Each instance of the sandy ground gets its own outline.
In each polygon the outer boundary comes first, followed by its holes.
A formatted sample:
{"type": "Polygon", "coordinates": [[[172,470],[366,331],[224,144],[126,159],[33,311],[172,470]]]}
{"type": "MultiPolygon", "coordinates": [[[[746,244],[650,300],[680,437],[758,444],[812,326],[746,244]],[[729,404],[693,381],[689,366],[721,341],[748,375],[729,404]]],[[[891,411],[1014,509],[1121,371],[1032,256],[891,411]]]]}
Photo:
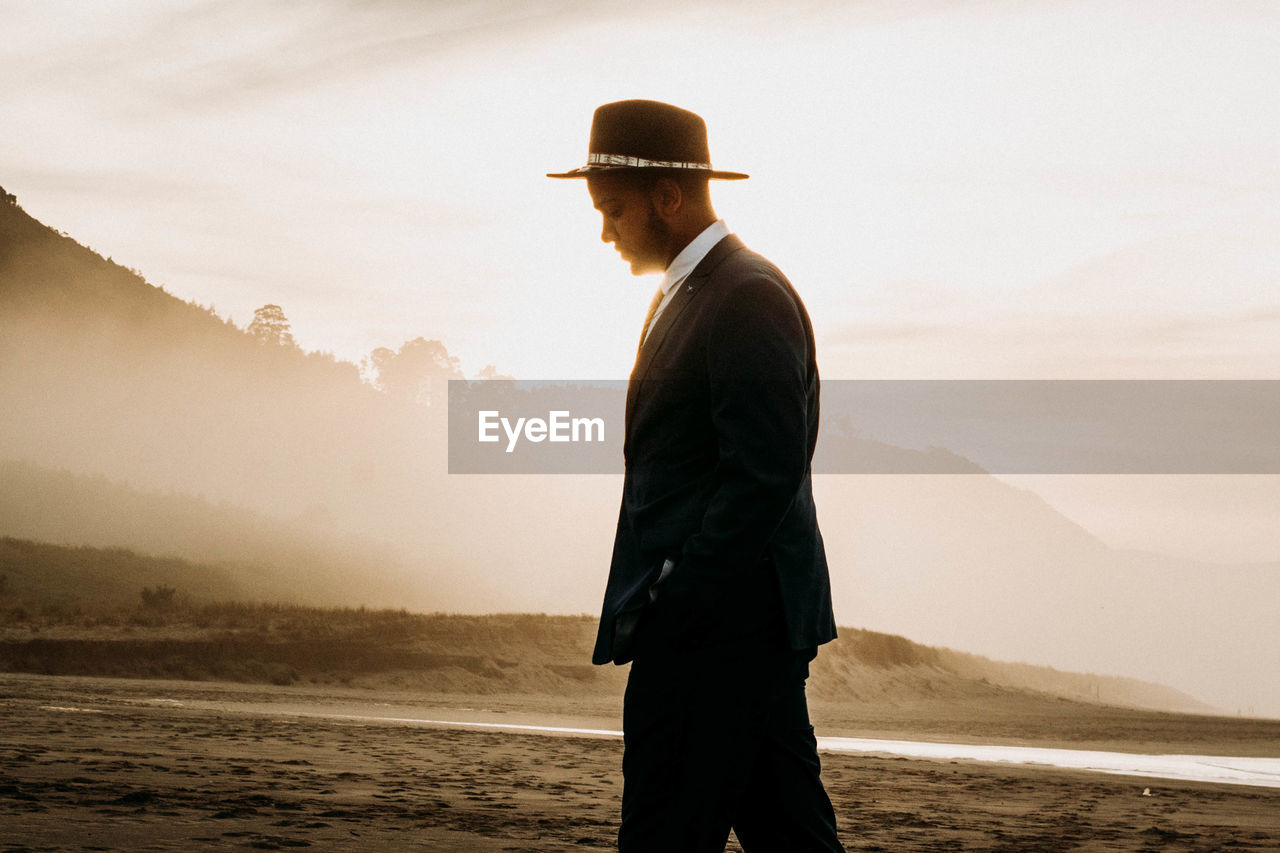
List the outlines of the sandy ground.
{"type": "MultiPolygon", "coordinates": [[[[354,694],[322,698],[258,687],[0,675],[0,851],[271,849],[497,851],[612,850],[620,795],[620,742],[615,739],[473,731],[295,714],[308,706],[315,713],[398,713],[394,703],[354,694]]],[[[825,754],[824,773],[849,851],[1280,851],[1280,789],[1151,780],[1027,767],[825,754]]],[[[544,722],[579,724],[591,719],[587,715],[544,722]]]]}

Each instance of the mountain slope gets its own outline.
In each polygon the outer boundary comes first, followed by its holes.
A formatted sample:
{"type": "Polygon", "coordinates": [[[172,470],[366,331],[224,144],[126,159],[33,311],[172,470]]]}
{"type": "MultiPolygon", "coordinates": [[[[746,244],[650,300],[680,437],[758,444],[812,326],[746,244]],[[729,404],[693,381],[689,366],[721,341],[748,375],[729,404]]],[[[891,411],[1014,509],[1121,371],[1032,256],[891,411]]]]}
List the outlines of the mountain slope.
{"type": "Polygon", "coordinates": [[[835,588],[841,618],[874,629],[998,658],[1027,660],[1068,670],[1129,674],[1174,686],[1223,707],[1280,716],[1280,684],[1271,674],[1280,671],[1280,625],[1273,617],[1274,602],[1280,600],[1280,564],[1219,565],[1109,548],[1033,495],[988,476],[819,478],[817,493],[835,588]]]}
{"type": "Polygon", "coordinates": [[[179,491],[287,517],[310,511],[327,513],[344,529],[385,532],[421,528],[438,495],[424,484],[443,456],[437,413],[399,404],[361,381],[356,367],[323,354],[266,344],[198,306],[181,301],[140,277],[35,221],[15,205],[0,203],[0,398],[5,401],[0,432],[0,457],[126,482],[145,489],[179,491]]]}
{"type": "MultiPolygon", "coordinates": [[[[56,674],[191,677],[280,681],[309,680],[411,685],[433,692],[555,694],[606,697],[622,689],[624,668],[589,665],[595,620],[590,617],[502,614],[480,616],[411,614],[404,611],[319,610],[288,604],[255,605],[226,569],[171,559],[159,559],[119,549],[70,548],[0,537],[0,596],[8,606],[0,612],[0,668],[56,674]],[[175,594],[156,601],[141,585],[173,588],[175,594]]],[[[1106,704],[1169,711],[1207,712],[1211,709],[1167,688],[1134,680],[1064,673],[1042,667],[1000,663],[871,631],[843,628],[840,639],[824,648],[812,667],[811,699],[846,706],[909,708],[925,704],[947,706],[958,715],[975,703],[1022,707],[1053,698],[1098,705],[1105,690],[1106,704]]]]}
{"type": "MultiPolygon", "coordinates": [[[[123,567],[112,584],[99,577],[98,592],[112,605],[135,599],[140,586],[163,583],[199,600],[262,600],[314,605],[405,606],[433,610],[432,581],[440,566],[407,560],[397,549],[374,540],[331,530],[323,513],[281,519],[224,504],[214,504],[191,495],[143,491],[100,477],[84,477],[18,462],[0,462],[0,534],[13,538],[112,550],[127,548],[165,556],[165,566],[135,564],[140,574],[131,580],[123,567]]],[[[20,579],[11,571],[11,589],[20,579]]],[[[67,583],[67,592],[75,592],[77,583],[67,583]]],[[[59,556],[53,563],[60,566],[66,560],[59,556]]]]}

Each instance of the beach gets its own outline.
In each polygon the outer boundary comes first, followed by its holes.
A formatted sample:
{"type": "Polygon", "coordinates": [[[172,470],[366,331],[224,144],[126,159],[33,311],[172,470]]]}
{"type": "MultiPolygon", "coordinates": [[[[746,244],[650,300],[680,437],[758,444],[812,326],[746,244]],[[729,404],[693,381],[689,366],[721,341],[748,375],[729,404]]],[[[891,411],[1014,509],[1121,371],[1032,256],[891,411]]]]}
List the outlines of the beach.
{"type": "MultiPolygon", "coordinates": [[[[450,727],[403,721],[432,711],[439,720],[509,719],[516,724],[610,729],[607,706],[583,705],[545,713],[491,697],[483,708],[461,697],[420,697],[411,708],[405,695],[364,691],[309,692],[256,685],[0,675],[0,851],[262,849],[501,851],[611,850],[621,794],[621,743],[616,737],[450,727]]],[[[823,754],[824,775],[848,850],[921,851],[1259,851],[1280,849],[1280,789],[1123,776],[1034,766],[827,752],[823,754]]]]}

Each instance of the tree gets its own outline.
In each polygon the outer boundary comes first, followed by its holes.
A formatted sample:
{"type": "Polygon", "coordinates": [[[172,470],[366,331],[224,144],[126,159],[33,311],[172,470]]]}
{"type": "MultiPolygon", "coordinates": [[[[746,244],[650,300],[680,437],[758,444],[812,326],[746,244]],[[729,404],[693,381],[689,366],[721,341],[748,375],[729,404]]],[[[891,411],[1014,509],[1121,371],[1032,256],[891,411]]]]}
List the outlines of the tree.
{"type": "Polygon", "coordinates": [[[489,364],[479,372],[477,378],[483,380],[514,380],[513,376],[503,374],[499,373],[495,365],[489,364]]]}
{"type": "Polygon", "coordinates": [[[440,340],[430,340],[420,337],[405,343],[396,353],[387,348],[376,348],[365,361],[368,371],[373,377],[373,386],[393,397],[429,406],[436,400],[443,401],[448,379],[463,379],[459,359],[450,355],[440,340]]]}
{"type": "Polygon", "coordinates": [[[296,348],[297,345],[291,333],[289,322],[280,306],[272,304],[267,304],[254,311],[254,318],[246,331],[262,345],[288,347],[296,348]]]}
{"type": "Polygon", "coordinates": [[[389,393],[387,384],[383,377],[389,373],[391,363],[397,355],[394,350],[384,347],[378,347],[371,352],[369,356],[364,358],[361,365],[361,373],[368,383],[379,390],[389,393]]]}

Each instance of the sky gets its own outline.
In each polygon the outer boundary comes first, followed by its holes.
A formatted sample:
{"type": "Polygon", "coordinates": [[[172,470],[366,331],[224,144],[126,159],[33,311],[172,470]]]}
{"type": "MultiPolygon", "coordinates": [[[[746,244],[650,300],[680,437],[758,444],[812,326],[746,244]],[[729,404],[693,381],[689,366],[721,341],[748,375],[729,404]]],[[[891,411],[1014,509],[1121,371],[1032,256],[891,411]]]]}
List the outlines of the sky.
{"type": "MultiPolygon", "coordinates": [[[[625,378],[655,278],[636,280],[603,242],[583,184],[543,177],[584,163],[591,112],[601,103],[634,96],[671,101],[706,117],[715,166],[752,174],[750,181],[717,184],[712,199],[732,229],[784,269],[805,298],[816,330],[824,378],[1277,378],[1280,356],[1280,6],[1263,0],[1156,2],[902,0],[794,3],[422,2],[418,0],[99,0],[0,3],[0,182],[34,217],[245,327],[259,305],[281,304],[302,347],[353,360],[420,336],[441,339],[471,376],[490,364],[517,378],[625,378]]],[[[1160,481],[1041,478],[1030,485],[1112,543],[1143,548],[1159,543],[1203,559],[1277,559],[1280,543],[1270,524],[1280,491],[1273,478],[1160,481]],[[1135,505],[1160,519],[1133,523],[1135,505]],[[1217,519],[1203,535],[1187,520],[1217,519]]]]}
{"type": "Polygon", "coordinates": [[[825,375],[841,378],[1273,378],[1278,361],[1280,261],[1280,8],[1266,2],[929,2],[649,4],[628,12],[608,3],[241,2],[0,2],[8,34],[0,51],[0,180],[34,216],[245,326],[262,303],[282,304],[302,345],[353,360],[420,335],[443,340],[472,375],[489,363],[521,378],[623,378],[653,281],[636,281],[603,243],[583,185],[542,177],[584,163],[590,115],[597,104],[630,96],[669,100],[705,115],[716,166],[752,173],[749,182],[716,185],[716,207],[733,229],[788,271],[814,314],[825,375]]]}

